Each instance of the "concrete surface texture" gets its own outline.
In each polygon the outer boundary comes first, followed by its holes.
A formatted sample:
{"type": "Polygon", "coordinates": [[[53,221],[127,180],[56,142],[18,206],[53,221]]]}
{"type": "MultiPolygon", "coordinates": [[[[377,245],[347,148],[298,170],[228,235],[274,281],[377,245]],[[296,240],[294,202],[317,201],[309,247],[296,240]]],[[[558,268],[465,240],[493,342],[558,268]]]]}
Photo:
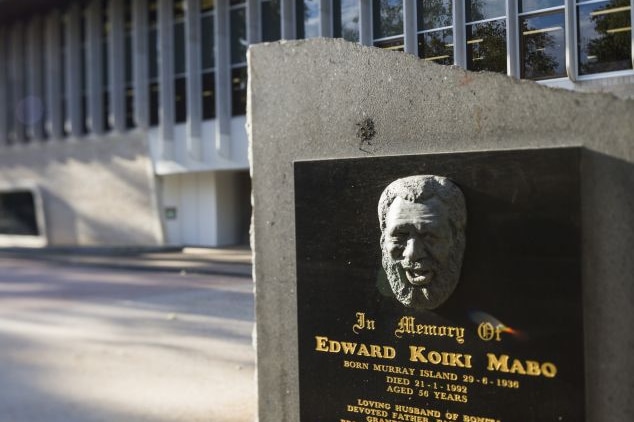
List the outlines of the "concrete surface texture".
{"type": "Polygon", "coordinates": [[[253,309],[252,283],[250,277],[163,271],[159,265],[139,271],[114,266],[109,269],[105,255],[97,268],[87,264],[76,265],[64,260],[0,253],[0,421],[15,422],[171,421],[195,421],[244,422],[253,420],[255,412],[254,354],[252,345],[253,309]]]}
{"type": "Polygon", "coordinates": [[[147,140],[138,135],[127,134],[123,137],[114,135],[98,142],[88,139],[79,142],[71,139],[62,143],[53,141],[24,149],[6,150],[0,156],[0,186],[6,189],[17,183],[38,186],[41,192],[46,222],[48,243],[52,245],[144,245],[159,245],[163,243],[163,234],[156,201],[155,184],[147,140]]]}
{"type": "Polygon", "coordinates": [[[259,398],[260,422],[298,421],[297,342],[293,160],[364,157],[387,155],[568,146],[583,146],[581,185],[582,202],[584,317],[586,339],[587,421],[634,420],[633,384],[634,320],[632,309],[634,262],[634,195],[630,194],[634,181],[634,102],[603,94],[583,94],[546,88],[529,81],[520,81],[496,74],[472,72],[425,62],[406,54],[364,47],[338,40],[317,39],[252,46],[249,51],[249,85],[248,128],[250,132],[250,155],[254,194],[254,239],[259,390],[268,392],[259,398]],[[374,131],[363,130],[371,119],[374,131]]]}

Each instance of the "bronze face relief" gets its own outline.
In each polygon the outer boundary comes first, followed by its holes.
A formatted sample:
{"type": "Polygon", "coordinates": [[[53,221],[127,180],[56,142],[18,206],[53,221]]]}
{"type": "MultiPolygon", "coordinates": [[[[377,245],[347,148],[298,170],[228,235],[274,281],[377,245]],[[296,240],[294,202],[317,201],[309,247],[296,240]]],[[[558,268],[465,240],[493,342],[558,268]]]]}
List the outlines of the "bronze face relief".
{"type": "Polygon", "coordinates": [[[386,187],[381,196],[378,205],[378,213],[381,231],[380,245],[382,252],[382,264],[393,292],[397,300],[407,307],[419,310],[429,310],[437,308],[448,299],[458,284],[465,244],[466,210],[464,195],[458,187],[448,178],[431,175],[417,175],[396,180],[386,187]]]}

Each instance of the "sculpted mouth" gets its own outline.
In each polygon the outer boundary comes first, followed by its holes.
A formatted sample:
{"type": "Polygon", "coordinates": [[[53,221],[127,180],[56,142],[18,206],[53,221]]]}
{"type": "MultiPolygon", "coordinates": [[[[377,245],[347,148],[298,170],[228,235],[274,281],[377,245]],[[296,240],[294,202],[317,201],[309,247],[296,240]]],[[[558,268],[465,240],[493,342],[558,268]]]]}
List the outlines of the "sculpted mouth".
{"type": "Polygon", "coordinates": [[[433,277],[433,271],[424,269],[415,269],[403,268],[407,278],[410,283],[416,286],[421,286],[426,285],[430,283],[433,277]]]}

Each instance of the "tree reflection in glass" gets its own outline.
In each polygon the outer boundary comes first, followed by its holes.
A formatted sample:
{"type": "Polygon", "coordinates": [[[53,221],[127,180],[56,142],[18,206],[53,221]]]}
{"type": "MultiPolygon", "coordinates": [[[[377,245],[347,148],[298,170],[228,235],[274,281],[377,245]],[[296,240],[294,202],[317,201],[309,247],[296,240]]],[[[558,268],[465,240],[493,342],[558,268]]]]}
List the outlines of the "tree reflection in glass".
{"type": "Polygon", "coordinates": [[[425,30],[452,26],[452,0],[418,0],[417,5],[418,26],[418,30],[425,30]]]}
{"type": "Polygon", "coordinates": [[[471,25],[467,25],[467,66],[468,70],[497,72],[507,74],[506,30],[506,25],[504,20],[495,20],[471,25]]]}
{"type": "Polygon", "coordinates": [[[402,0],[380,0],[373,2],[373,24],[374,38],[377,39],[403,34],[403,4],[402,0]]]}
{"type": "Polygon", "coordinates": [[[393,39],[379,41],[375,41],[373,46],[380,48],[396,51],[404,51],[404,38],[397,38],[393,39]]]}
{"type": "Polygon", "coordinates": [[[297,19],[297,38],[313,38],[318,37],[320,33],[319,28],[319,0],[298,0],[296,9],[298,14],[297,19]]]}
{"type": "Polygon", "coordinates": [[[248,45],[246,37],[246,21],[245,8],[241,8],[237,9],[230,10],[231,43],[231,63],[234,64],[246,62],[246,53],[248,45]]]}
{"type": "Polygon", "coordinates": [[[280,2],[279,0],[265,0],[261,2],[261,14],[262,36],[262,42],[272,42],[281,39],[281,25],[280,2]]]}
{"type": "Polygon", "coordinates": [[[494,18],[506,16],[506,0],[466,0],[466,22],[472,22],[494,18]]]}
{"type": "Polygon", "coordinates": [[[453,32],[450,30],[441,30],[439,31],[429,32],[418,35],[418,43],[419,55],[423,60],[432,61],[438,64],[446,65],[450,65],[454,63],[453,54],[453,32]]]}
{"type": "Polygon", "coordinates": [[[629,0],[611,0],[613,1],[582,5],[578,7],[579,30],[578,35],[579,47],[579,71],[580,75],[595,73],[632,69],[631,52],[631,8],[629,0]]]}
{"type": "Polygon", "coordinates": [[[522,63],[521,67],[522,73],[521,77],[528,79],[541,79],[565,76],[565,43],[564,16],[563,11],[520,19],[521,43],[522,53],[521,57],[522,63]]]}
{"type": "Polygon", "coordinates": [[[334,11],[333,16],[334,36],[342,38],[349,41],[355,42],[359,42],[359,4],[357,0],[333,0],[333,7],[334,11]]]}
{"type": "Polygon", "coordinates": [[[519,0],[518,3],[520,13],[531,12],[543,9],[551,8],[565,5],[564,4],[564,0],[519,0]]]}

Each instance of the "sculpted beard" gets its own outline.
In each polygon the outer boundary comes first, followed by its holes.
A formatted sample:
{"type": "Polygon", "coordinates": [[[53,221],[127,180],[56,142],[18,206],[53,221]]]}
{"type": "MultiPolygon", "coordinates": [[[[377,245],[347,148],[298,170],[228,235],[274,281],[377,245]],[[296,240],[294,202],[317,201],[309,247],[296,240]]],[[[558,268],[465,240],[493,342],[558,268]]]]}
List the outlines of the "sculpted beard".
{"type": "Polygon", "coordinates": [[[433,278],[429,284],[423,285],[414,285],[408,280],[406,269],[417,264],[402,260],[394,260],[386,249],[382,240],[382,265],[387,275],[388,280],[396,299],[408,307],[420,310],[425,309],[433,309],[441,305],[452,293],[458,283],[462,258],[461,254],[454,248],[451,253],[448,262],[442,265],[432,258],[426,260],[424,266],[433,272],[433,278]]]}

